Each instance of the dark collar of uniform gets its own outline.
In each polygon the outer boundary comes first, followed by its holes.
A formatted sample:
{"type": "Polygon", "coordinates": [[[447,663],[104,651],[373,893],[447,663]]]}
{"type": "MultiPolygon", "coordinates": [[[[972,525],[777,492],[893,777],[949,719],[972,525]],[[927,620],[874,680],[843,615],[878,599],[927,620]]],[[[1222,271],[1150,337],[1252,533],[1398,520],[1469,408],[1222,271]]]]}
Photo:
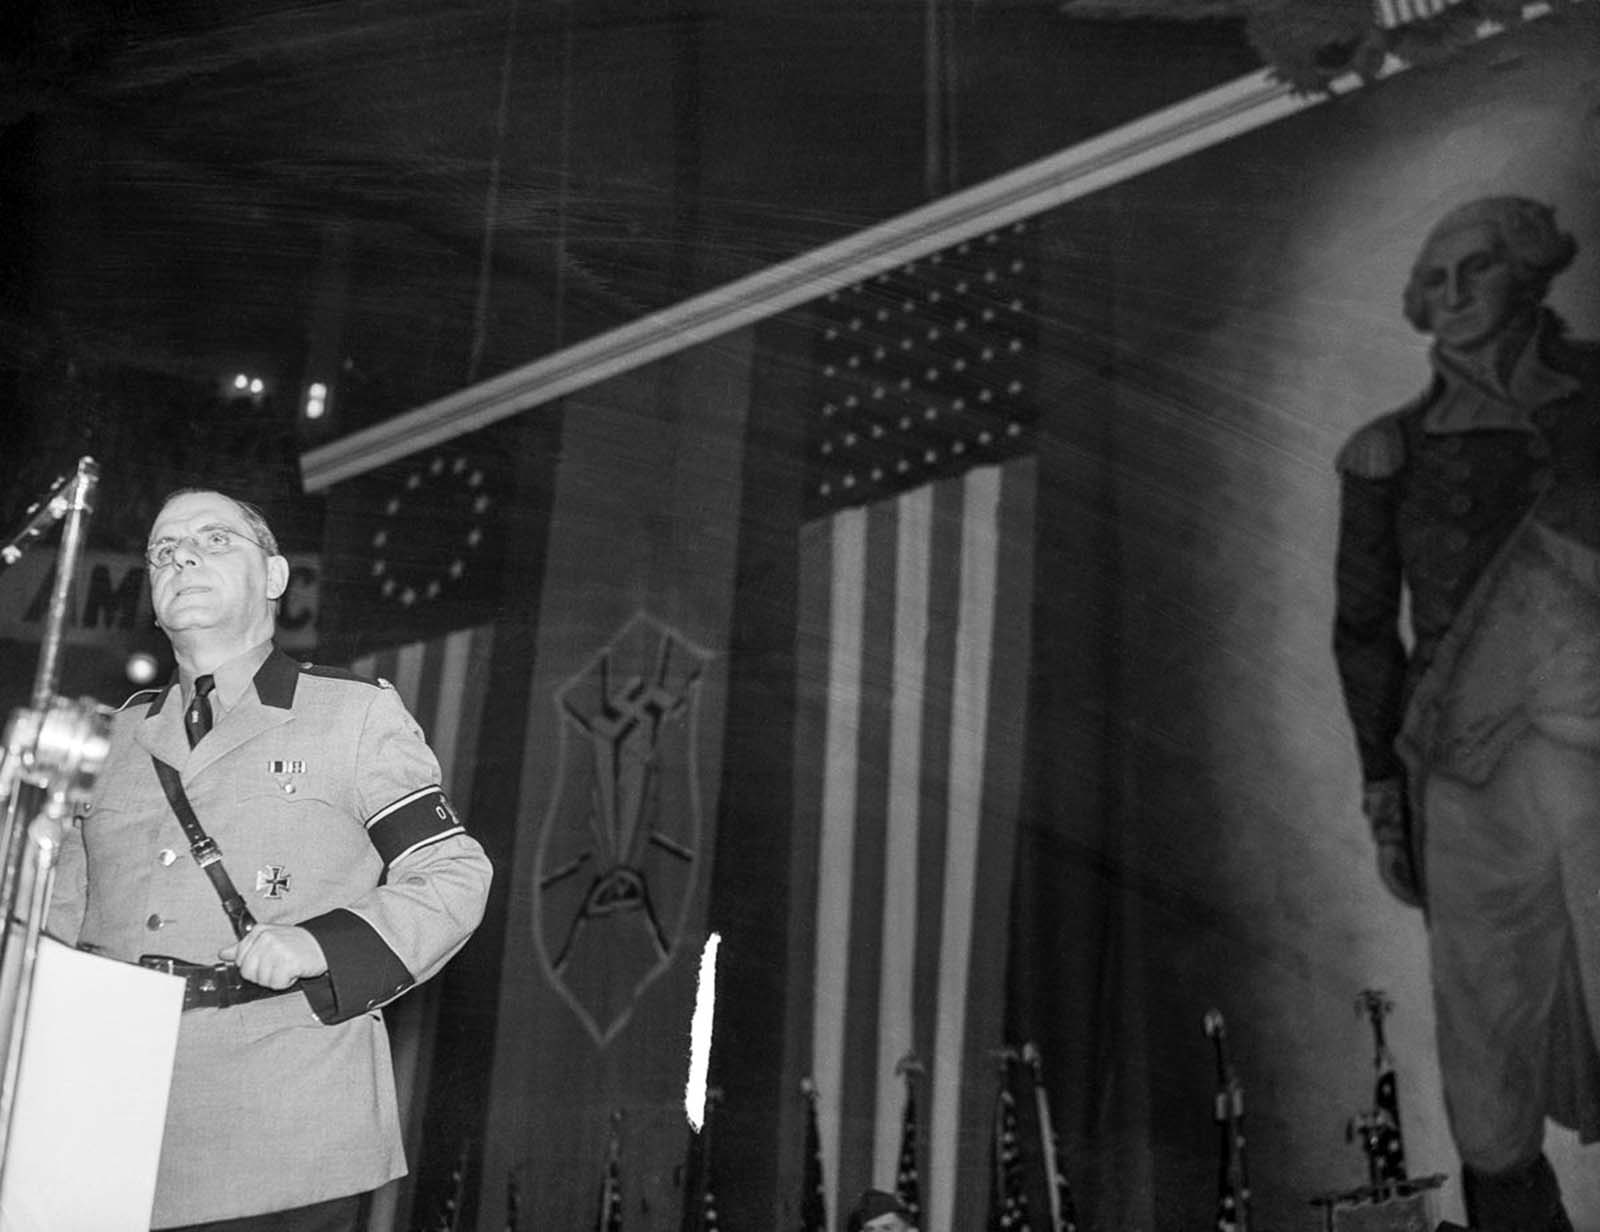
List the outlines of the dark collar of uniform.
{"type": "MultiPolygon", "coordinates": [[[[237,705],[252,682],[261,704],[283,709],[291,709],[300,672],[300,664],[268,641],[219,667],[215,673],[217,691],[224,711],[237,705]]],[[[180,684],[175,676],[155,698],[147,712],[150,717],[159,714],[166,699],[180,684]]]]}
{"type": "MultiPolygon", "coordinates": [[[[271,639],[266,639],[243,653],[217,666],[212,672],[215,688],[213,704],[219,717],[236,707],[248,692],[259,670],[275,651],[271,639]]],[[[192,681],[183,681],[186,704],[192,695],[192,681]]]]}
{"type": "Polygon", "coordinates": [[[274,646],[270,653],[255,674],[254,679],[256,693],[262,704],[282,709],[292,708],[302,664],[274,646]]]}
{"type": "Polygon", "coordinates": [[[1435,346],[1431,356],[1436,375],[1435,394],[1422,422],[1426,432],[1447,434],[1482,429],[1534,429],[1529,412],[1579,392],[1581,380],[1550,361],[1563,350],[1561,322],[1553,314],[1543,310],[1532,334],[1515,358],[1503,382],[1493,373],[1470,367],[1435,346]]]}

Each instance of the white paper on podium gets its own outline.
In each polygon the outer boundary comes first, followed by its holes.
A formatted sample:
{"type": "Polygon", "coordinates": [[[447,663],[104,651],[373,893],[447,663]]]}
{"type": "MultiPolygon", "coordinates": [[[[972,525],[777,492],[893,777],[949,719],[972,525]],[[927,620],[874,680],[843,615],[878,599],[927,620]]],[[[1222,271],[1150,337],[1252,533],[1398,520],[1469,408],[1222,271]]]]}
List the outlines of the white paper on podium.
{"type": "Polygon", "coordinates": [[[38,953],[0,1200],[0,1232],[147,1232],[150,1216],[183,1000],[183,979],[85,953],[44,936],[38,953]]]}

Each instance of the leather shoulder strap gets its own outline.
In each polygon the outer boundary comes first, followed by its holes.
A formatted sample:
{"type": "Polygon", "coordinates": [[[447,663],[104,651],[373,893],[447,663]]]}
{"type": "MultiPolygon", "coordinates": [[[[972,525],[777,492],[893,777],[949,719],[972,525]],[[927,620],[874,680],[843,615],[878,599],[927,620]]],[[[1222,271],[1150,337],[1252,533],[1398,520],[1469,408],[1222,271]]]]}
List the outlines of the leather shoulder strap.
{"type": "Polygon", "coordinates": [[[216,843],[205,832],[182,785],[180,774],[174,767],[153,755],[152,761],[163,790],[190,844],[191,855],[206,873],[216,891],[236,937],[242,939],[256,923],[246,904],[234,885],[222,862],[222,854],[216,843]]]}

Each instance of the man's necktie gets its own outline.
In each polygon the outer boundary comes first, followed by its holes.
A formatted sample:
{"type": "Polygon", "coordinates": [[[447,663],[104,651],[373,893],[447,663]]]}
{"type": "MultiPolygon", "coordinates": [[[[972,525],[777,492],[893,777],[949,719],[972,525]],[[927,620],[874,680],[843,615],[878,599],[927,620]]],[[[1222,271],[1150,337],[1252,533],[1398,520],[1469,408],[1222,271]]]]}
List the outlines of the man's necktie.
{"type": "Polygon", "coordinates": [[[185,715],[185,727],[190,747],[193,748],[206,733],[210,731],[213,725],[213,712],[209,697],[215,686],[214,677],[208,674],[198,677],[195,682],[193,698],[185,715]]]}

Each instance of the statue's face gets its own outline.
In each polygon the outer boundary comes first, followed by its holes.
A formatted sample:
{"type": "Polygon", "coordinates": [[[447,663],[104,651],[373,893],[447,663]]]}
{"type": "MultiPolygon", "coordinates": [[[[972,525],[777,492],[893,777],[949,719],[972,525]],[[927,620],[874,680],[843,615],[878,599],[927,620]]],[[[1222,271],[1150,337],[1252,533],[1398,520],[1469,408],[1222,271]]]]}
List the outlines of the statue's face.
{"type": "Polygon", "coordinates": [[[1526,304],[1518,278],[1504,253],[1495,228],[1481,224],[1450,231],[1431,240],[1417,263],[1415,277],[1422,296],[1423,321],[1440,344],[1456,349],[1469,350],[1495,338],[1526,304]]]}

